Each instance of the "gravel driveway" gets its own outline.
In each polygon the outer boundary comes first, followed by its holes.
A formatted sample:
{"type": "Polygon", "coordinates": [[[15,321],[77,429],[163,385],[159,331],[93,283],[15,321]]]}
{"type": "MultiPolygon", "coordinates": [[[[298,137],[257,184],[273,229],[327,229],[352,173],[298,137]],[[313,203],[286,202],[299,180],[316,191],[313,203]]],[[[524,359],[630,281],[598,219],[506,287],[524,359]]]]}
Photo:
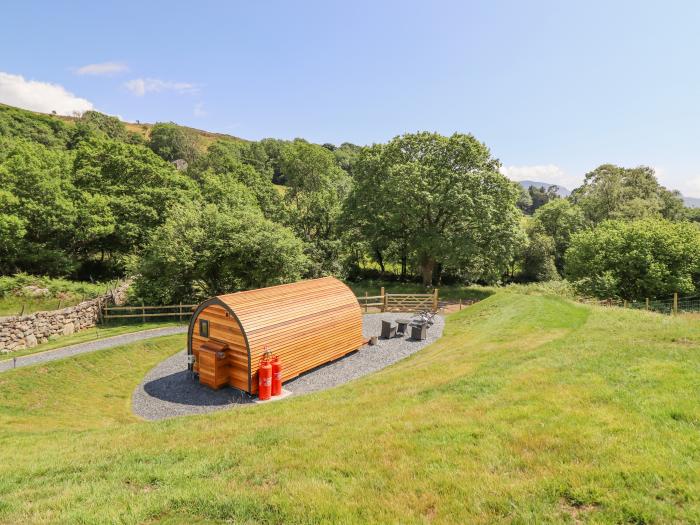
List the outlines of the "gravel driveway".
{"type": "Polygon", "coordinates": [[[133,342],[163,336],[187,332],[188,326],[176,326],[140,331],[96,340],[29,355],[17,357],[14,363],[12,359],[0,361],[0,373],[12,369],[56,360],[80,354],[109,348],[124,345],[133,342]]]}
{"type": "MultiPolygon", "coordinates": [[[[201,385],[186,367],[186,349],[161,362],[149,372],[132,396],[132,409],[135,414],[149,420],[164,419],[179,416],[206,413],[252,402],[256,399],[234,388],[223,388],[217,391],[201,385]]],[[[377,346],[365,346],[343,358],[310,371],[284,384],[284,389],[298,395],[327,389],[377,371],[416,352],[441,337],[444,326],[444,317],[436,316],[435,323],[428,331],[428,338],[424,341],[414,341],[408,338],[379,339],[377,346]]],[[[381,332],[381,321],[411,317],[404,313],[382,313],[363,315],[363,333],[366,338],[381,332]]]]}

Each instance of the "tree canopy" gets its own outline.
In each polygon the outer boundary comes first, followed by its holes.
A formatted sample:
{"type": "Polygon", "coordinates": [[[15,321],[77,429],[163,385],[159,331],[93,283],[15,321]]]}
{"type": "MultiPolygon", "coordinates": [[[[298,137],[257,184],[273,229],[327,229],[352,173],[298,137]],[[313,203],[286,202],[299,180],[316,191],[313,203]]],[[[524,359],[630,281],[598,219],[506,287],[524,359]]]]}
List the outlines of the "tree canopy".
{"type": "Polygon", "coordinates": [[[447,267],[472,279],[496,280],[505,269],[505,264],[512,249],[518,224],[517,190],[498,170],[499,162],[491,156],[487,147],[470,135],[455,134],[450,137],[425,132],[397,137],[384,146],[376,146],[364,150],[355,166],[355,184],[353,201],[361,212],[374,214],[376,223],[368,226],[367,221],[359,220],[358,225],[369,236],[375,236],[389,243],[395,239],[406,243],[406,250],[420,267],[424,285],[432,284],[436,266],[447,267]]]}
{"type": "Polygon", "coordinates": [[[643,299],[669,296],[675,292],[686,294],[695,292],[700,274],[700,232],[695,225],[685,222],[673,222],[663,219],[647,218],[628,222],[620,220],[605,221],[594,229],[578,232],[571,238],[571,245],[566,254],[566,274],[581,292],[603,298],[643,299]]]}

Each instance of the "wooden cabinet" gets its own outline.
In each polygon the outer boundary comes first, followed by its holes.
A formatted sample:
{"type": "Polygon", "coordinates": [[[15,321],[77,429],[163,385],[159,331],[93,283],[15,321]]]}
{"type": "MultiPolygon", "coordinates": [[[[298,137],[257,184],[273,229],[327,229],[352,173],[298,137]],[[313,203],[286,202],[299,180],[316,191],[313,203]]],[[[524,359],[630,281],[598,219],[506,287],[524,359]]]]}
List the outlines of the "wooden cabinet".
{"type": "Polygon", "coordinates": [[[217,389],[229,383],[230,376],[228,358],[226,351],[228,346],[214,341],[210,341],[201,346],[198,353],[198,370],[200,383],[204,384],[212,388],[217,389]]]}

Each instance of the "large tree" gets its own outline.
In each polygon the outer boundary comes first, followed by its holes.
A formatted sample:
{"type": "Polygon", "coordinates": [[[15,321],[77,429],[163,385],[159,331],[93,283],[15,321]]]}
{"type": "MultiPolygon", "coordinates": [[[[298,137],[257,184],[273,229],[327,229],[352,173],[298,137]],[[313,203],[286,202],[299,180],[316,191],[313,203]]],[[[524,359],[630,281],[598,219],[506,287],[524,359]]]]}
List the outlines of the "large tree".
{"type": "Polygon", "coordinates": [[[447,137],[434,133],[422,132],[397,137],[387,144],[366,149],[353,168],[356,181],[354,201],[365,202],[366,211],[378,224],[369,223],[371,230],[366,230],[368,235],[376,235],[375,227],[383,228],[381,235],[387,240],[396,237],[405,239],[407,250],[418,260],[424,285],[432,285],[435,268],[439,265],[447,266],[469,278],[495,280],[505,271],[518,231],[519,210],[515,207],[519,192],[510,181],[498,172],[499,162],[492,157],[487,147],[470,135],[457,134],[447,137]]]}
{"type": "Polygon", "coordinates": [[[139,275],[135,283],[135,294],[143,300],[160,304],[170,304],[182,301],[198,301],[210,296],[295,281],[306,271],[307,262],[301,241],[288,229],[265,218],[257,207],[242,205],[232,208],[194,202],[173,207],[165,223],[155,230],[141,257],[133,270],[139,275]]]}
{"type": "Polygon", "coordinates": [[[678,191],[670,191],[659,184],[653,169],[649,167],[625,168],[609,164],[600,166],[586,175],[583,185],[573,191],[571,197],[573,202],[580,206],[586,218],[590,223],[597,224],[608,219],[622,219],[633,220],[648,217],[655,217],[676,220],[683,217],[683,201],[678,191]]]}
{"type": "Polygon", "coordinates": [[[189,162],[193,161],[197,156],[199,151],[198,137],[192,130],[175,124],[176,123],[157,123],[150,129],[149,146],[154,152],[167,161],[171,161],[183,159],[189,162]]]}

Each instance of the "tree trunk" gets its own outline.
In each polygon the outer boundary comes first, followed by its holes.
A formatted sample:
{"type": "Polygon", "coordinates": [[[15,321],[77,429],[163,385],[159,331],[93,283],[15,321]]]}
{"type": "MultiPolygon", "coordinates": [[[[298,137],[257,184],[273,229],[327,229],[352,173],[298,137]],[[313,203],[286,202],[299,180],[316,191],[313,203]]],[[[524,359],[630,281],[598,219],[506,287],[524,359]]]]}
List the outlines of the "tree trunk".
{"type": "Polygon", "coordinates": [[[401,272],[400,279],[401,283],[406,281],[407,273],[407,257],[405,254],[401,256],[401,272]]]}
{"type": "Polygon", "coordinates": [[[375,258],[380,267],[381,275],[383,276],[385,272],[385,267],[382,254],[380,250],[375,248],[375,258]]]}
{"type": "Polygon", "coordinates": [[[435,265],[435,261],[432,257],[428,256],[421,257],[421,269],[423,285],[427,287],[432,286],[433,270],[435,265]]]}
{"type": "Polygon", "coordinates": [[[440,286],[442,283],[441,279],[443,271],[443,267],[442,263],[436,263],[435,272],[435,280],[436,286],[440,286]]]}

